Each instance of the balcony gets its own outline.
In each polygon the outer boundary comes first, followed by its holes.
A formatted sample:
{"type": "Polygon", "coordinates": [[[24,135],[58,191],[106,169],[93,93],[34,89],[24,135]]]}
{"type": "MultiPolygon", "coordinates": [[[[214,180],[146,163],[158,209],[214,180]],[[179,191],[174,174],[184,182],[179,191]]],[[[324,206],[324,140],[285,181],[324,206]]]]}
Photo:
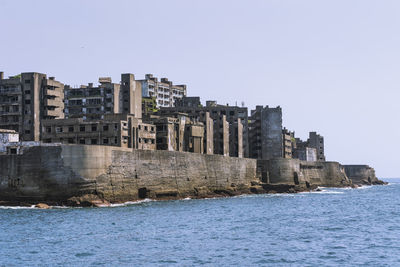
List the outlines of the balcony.
{"type": "Polygon", "coordinates": [[[0,111],[0,115],[21,115],[21,111],[0,111]]]}
{"type": "Polygon", "coordinates": [[[62,102],[60,100],[52,99],[45,99],[44,101],[44,105],[47,106],[57,107],[61,106],[62,102]]]}
{"type": "Polygon", "coordinates": [[[20,88],[1,88],[0,90],[0,94],[22,94],[22,92],[20,88]]]}
{"type": "Polygon", "coordinates": [[[48,116],[57,117],[61,115],[61,112],[57,110],[44,110],[44,116],[48,116]]]}
{"type": "Polygon", "coordinates": [[[45,95],[53,96],[63,98],[63,94],[62,92],[57,90],[45,89],[45,95]]]}

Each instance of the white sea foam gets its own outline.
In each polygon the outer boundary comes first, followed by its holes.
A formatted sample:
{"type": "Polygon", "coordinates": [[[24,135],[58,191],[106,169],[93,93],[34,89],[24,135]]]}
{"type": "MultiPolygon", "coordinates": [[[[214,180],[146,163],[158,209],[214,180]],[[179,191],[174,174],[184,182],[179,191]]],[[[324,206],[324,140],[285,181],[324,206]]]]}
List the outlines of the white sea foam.
{"type": "Polygon", "coordinates": [[[30,206],[0,206],[0,209],[16,209],[14,210],[21,209],[39,209],[34,206],[36,205],[32,205],[30,206]]]}
{"type": "Polygon", "coordinates": [[[133,205],[149,202],[155,201],[151,199],[147,199],[146,197],[146,199],[135,201],[130,201],[122,203],[114,203],[114,204],[99,206],[102,207],[119,207],[133,205]]]}

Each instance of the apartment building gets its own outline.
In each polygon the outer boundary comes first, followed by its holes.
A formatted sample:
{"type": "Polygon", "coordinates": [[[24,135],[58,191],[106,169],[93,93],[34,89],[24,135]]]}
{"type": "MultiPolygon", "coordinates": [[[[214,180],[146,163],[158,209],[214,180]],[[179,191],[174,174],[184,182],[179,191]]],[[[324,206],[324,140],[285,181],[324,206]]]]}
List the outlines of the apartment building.
{"type": "Polygon", "coordinates": [[[206,101],[206,106],[202,105],[199,97],[185,97],[175,103],[178,104],[174,107],[161,107],[159,113],[163,115],[170,114],[176,112],[180,112],[188,114],[190,118],[199,120],[201,121],[207,111],[210,117],[214,122],[213,128],[214,150],[214,154],[218,154],[235,157],[248,157],[248,112],[246,107],[241,107],[225,105],[219,105],[214,101],[206,101]]]}
{"type": "Polygon", "coordinates": [[[156,129],[157,137],[156,142],[158,151],[159,150],[178,151],[183,152],[183,151],[197,153],[204,153],[204,124],[200,122],[190,120],[187,114],[177,113],[170,116],[163,116],[151,115],[147,120],[156,125],[156,129]]]}
{"type": "Polygon", "coordinates": [[[260,159],[282,158],[290,154],[285,154],[286,142],[285,138],[289,139],[289,137],[284,134],[282,127],[282,111],[281,107],[271,108],[268,106],[265,107],[261,106],[256,106],[256,109],[251,111],[249,131],[250,149],[250,157],[260,159]]]}
{"type": "Polygon", "coordinates": [[[142,97],[155,97],[156,101],[157,107],[173,107],[176,101],[186,96],[186,85],[175,85],[170,81],[166,78],[162,78],[159,80],[151,74],[146,74],[144,79],[138,81],[141,83],[142,93],[142,97]]]}
{"type": "Polygon", "coordinates": [[[14,130],[19,133],[21,141],[39,141],[41,132],[41,121],[47,119],[53,119],[64,118],[64,91],[64,85],[60,82],[56,81],[54,77],[47,78],[46,74],[37,73],[35,72],[23,73],[4,79],[4,72],[0,72],[0,128],[14,130]]]}
{"type": "Polygon", "coordinates": [[[146,150],[156,150],[156,128],[154,124],[145,123],[140,119],[136,118],[132,115],[124,114],[106,114],[102,120],[85,120],[82,118],[76,118],[52,120],[43,120],[42,127],[42,142],[47,143],[81,144],[88,145],[104,145],[146,150]]]}
{"type": "Polygon", "coordinates": [[[65,118],[83,118],[84,120],[103,119],[106,114],[115,114],[119,113],[124,114],[134,114],[136,118],[141,118],[142,114],[142,105],[141,86],[139,82],[135,81],[133,74],[121,74],[121,83],[112,83],[111,77],[103,77],[99,78],[99,85],[94,87],[92,83],[75,88],[66,85],[64,90],[65,98],[65,118]]]}

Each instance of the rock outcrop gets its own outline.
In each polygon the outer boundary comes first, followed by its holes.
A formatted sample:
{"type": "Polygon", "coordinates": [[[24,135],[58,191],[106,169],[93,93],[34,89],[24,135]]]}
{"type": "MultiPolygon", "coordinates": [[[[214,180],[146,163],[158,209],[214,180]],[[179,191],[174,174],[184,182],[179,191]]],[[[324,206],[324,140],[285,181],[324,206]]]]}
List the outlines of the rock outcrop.
{"type": "Polygon", "coordinates": [[[387,184],[387,183],[383,181],[378,179],[375,174],[375,170],[369,166],[367,165],[343,165],[346,174],[352,181],[354,185],[380,185],[387,184]]]}

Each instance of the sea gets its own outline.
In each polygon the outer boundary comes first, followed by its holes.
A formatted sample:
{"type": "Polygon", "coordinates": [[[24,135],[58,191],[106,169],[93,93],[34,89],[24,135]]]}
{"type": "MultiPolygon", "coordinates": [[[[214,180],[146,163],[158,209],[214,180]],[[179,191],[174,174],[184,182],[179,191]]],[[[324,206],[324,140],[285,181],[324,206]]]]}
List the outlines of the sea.
{"type": "Polygon", "coordinates": [[[383,186],[368,186],[355,189],[345,188],[321,188],[321,191],[290,194],[243,195],[238,197],[205,199],[189,199],[169,201],[155,201],[147,200],[99,208],[77,208],[57,207],[47,210],[30,207],[0,207],[0,266],[273,266],[400,266],[400,179],[386,179],[390,184],[383,186]]]}

